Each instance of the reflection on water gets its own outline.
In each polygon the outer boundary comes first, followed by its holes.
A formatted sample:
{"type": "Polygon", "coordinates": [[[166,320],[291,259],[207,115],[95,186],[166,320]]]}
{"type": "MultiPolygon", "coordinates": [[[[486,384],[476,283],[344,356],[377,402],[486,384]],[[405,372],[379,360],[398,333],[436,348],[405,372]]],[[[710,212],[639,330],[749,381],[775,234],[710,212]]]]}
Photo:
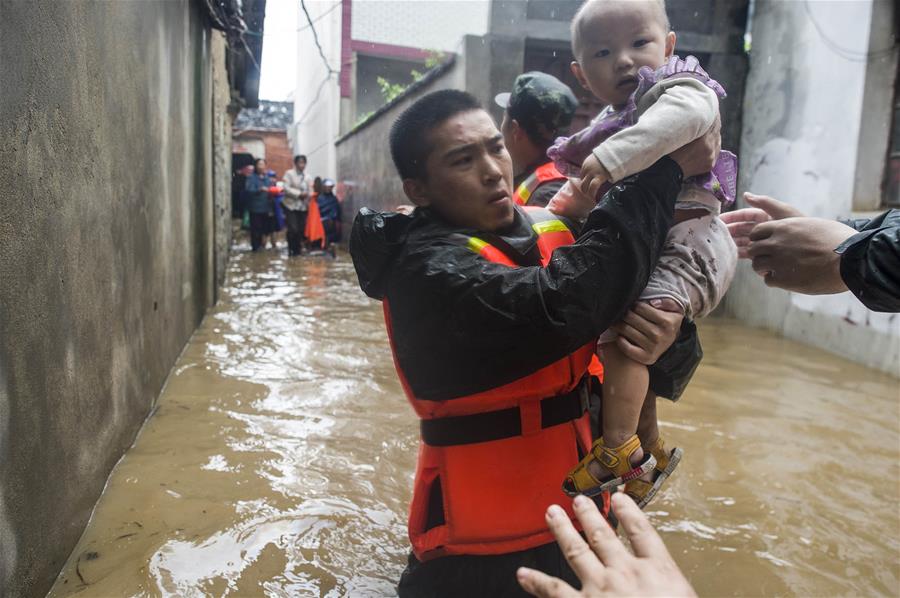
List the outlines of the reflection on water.
{"type": "MultiPolygon", "coordinates": [[[[89,526],[52,591],[50,596],[390,596],[406,555],[405,517],[417,447],[417,426],[395,376],[378,305],[361,295],[349,259],[286,259],[275,254],[238,252],[232,259],[227,287],[176,365],[154,415],[112,476],[89,526]]],[[[664,436],[686,449],[686,458],[662,495],[649,508],[652,519],[701,595],[898,595],[900,584],[900,521],[898,511],[900,406],[897,381],[804,346],[727,322],[705,322],[701,332],[708,357],[681,403],[661,406],[664,436]]]]}

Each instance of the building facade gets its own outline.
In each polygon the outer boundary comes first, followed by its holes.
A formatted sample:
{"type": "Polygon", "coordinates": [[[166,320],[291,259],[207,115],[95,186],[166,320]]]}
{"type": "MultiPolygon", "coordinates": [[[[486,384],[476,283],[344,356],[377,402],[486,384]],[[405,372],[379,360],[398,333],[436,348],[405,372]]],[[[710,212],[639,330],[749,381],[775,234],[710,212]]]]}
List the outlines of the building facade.
{"type": "Polygon", "coordinates": [[[430,60],[447,58],[458,51],[462,37],[467,34],[482,34],[487,30],[489,2],[485,0],[346,0],[330,2],[306,0],[301,8],[298,25],[298,82],[295,94],[295,122],[289,133],[292,150],[309,156],[311,172],[334,178],[337,174],[334,142],[362,119],[386,103],[378,77],[387,85],[406,86],[414,81],[413,71],[424,72],[430,60]]]}
{"type": "Polygon", "coordinates": [[[232,116],[242,106],[255,104],[261,39],[237,46],[239,30],[259,31],[266,0],[219,1],[215,5],[188,0],[160,2],[65,2],[38,0],[26,3],[0,3],[0,78],[8,83],[0,96],[0,152],[5,168],[0,171],[0,366],[0,597],[44,596],[78,540],[113,467],[132,442],[153,407],[175,361],[215,296],[224,274],[231,229],[228,182],[232,116]]]}
{"type": "Polygon", "coordinates": [[[292,153],[287,133],[293,121],[293,102],[283,102],[260,100],[257,109],[243,109],[234,121],[232,136],[232,144],[233,164],[243,163],[237,156],[266,160],[268,169],[273,170],[280,179],[286,171],[292,167],[292,153]]]}
{"type": "MultiPolygon", "coordinates": [[[[843,218],[871,216],[898,204],[897,178],[900,137],[897,113],[897,8],[891,0],[812,2],[784,2],[777,0],[757,0],[754,7],[750,72],[747,81],[741,149],[740,190],[779,197],[812,217],[843,218]]],[[[744,262],[726,299],[727,313],[755,326],[762,326],[900,376],[900,316],[872,313],[850,294],[812,297],[767,288],[744,262]]]]}

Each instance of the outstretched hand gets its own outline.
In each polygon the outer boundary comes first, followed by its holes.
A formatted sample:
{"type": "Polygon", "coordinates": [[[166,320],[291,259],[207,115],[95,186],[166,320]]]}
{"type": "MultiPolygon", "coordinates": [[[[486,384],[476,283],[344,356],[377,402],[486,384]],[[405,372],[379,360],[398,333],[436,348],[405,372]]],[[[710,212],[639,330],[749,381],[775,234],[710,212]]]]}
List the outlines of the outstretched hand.
{"type": "Polygon", "coordinates": [[[612,508],[631,544],[634,554],[629,553],[614,531],[604,519],[593,502],[582,496],[575,497],[573,508],[587,538],[587,543],[577,531],[563,510],[558,505],[552,505],[547,511],[546,520],[565,557],[583,585],[581,591],[577,591],[562,580],[528,568],[520,568],[517,573],[518,582],[529,593],[544,598],[566,598],[584,596],[648,596],[695,597],[696,594],[675,563],[658,534],[632,499],[623,493],[613,493],[612,508]]]}
{"type": "Polygon", "coordinates": [[[770,197],[746,192],[743,196],[744,200],[750,207],[721,214],[721,220],[726,223],[729,231],[738,248],[739,258],[749,259],[748,250],[751,241],[750,234],[757,225],[774,220],[804,216],[801,212],[792,206],[770,197]]]}

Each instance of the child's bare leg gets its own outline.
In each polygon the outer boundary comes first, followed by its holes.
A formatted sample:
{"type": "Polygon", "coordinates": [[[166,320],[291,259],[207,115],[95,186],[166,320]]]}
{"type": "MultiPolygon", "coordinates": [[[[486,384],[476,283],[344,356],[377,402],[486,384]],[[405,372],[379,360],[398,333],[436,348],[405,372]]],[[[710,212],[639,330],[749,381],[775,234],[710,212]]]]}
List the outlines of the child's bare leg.
{"type": "MultiPolygon", "coordinates": [[[[616,343],[603,344],[604,382],[603,386],[602,419],[603,425],[602,434],[605,446],[612,447],[620,446],[636,433],[641,412],[649,384],[649,374],[646,366],[631,359],[621,352],[616,343]]],[[[631,455],[632,464],[638,464],[643,457],[643,450],[638,450],[631,455]]],[[[601,464],[594,462],[591,467],[599,469],[601,464]]],[[[596,475],[601,471],[591,471],[596,475]]]]}
{"type": "Polygon", "coordinates": [[[652,391],[648,390],[640,414],[637,431],[642,447],[645,452],[650,450],[656,443],[659,437],[659,432],[657,414],[657,397],[652,391]]]}

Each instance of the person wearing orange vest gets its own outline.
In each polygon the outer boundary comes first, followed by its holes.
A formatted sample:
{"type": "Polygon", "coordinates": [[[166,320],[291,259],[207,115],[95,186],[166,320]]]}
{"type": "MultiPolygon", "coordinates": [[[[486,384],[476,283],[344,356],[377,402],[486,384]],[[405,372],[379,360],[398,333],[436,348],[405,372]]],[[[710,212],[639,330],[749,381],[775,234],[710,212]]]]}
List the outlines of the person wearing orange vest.
{"type": "Polygon", "coordinates": [[[569,87],[553,76],[542,72],[534,71],[517,76],[511,92],[501,93],[495,97],[495,102],[505,110],[500,129],[512,161],[515,174],[513,200],[519,205],[545,207],[567,180],[547,157],[547,150],[558,136],[566,133],[578,105],[578,100],[569,87]]]}
{"type": "MultiPolygon", "coordinates": [[[[593,210],[580,231],[541,208],[521,208],[512,203],[512,164],[495,123],[471,95],[453,89],[426,94],[403,112],[392,127],[389,146],[407,197],[416,207],[412,214],[361,209],[354,222],[349,247],[362,291],[381,302],[399,380],[420,422],[421,439],[408,524],[412,553],[398,586],[399,596],[520,595],[515,572],[522,565],[577,583],[548,528],[543,515],[551,504],[571,505],[561,490],[564,476],[590,446],[587,405],[588,366],[598,334],[620,319],[635,302],[659,256],[674,215],[674,203],[683,177],[709,170],[719,149],[708,134],[613,188],[593,210]]],[[[651,368],[651,386],[662,396],[678,396],[690,378],[701,357],[696,331],[689,325],[651,368]]],[[[605,512],[609,505],[607,496],[600,498],[605,512]]]]}

